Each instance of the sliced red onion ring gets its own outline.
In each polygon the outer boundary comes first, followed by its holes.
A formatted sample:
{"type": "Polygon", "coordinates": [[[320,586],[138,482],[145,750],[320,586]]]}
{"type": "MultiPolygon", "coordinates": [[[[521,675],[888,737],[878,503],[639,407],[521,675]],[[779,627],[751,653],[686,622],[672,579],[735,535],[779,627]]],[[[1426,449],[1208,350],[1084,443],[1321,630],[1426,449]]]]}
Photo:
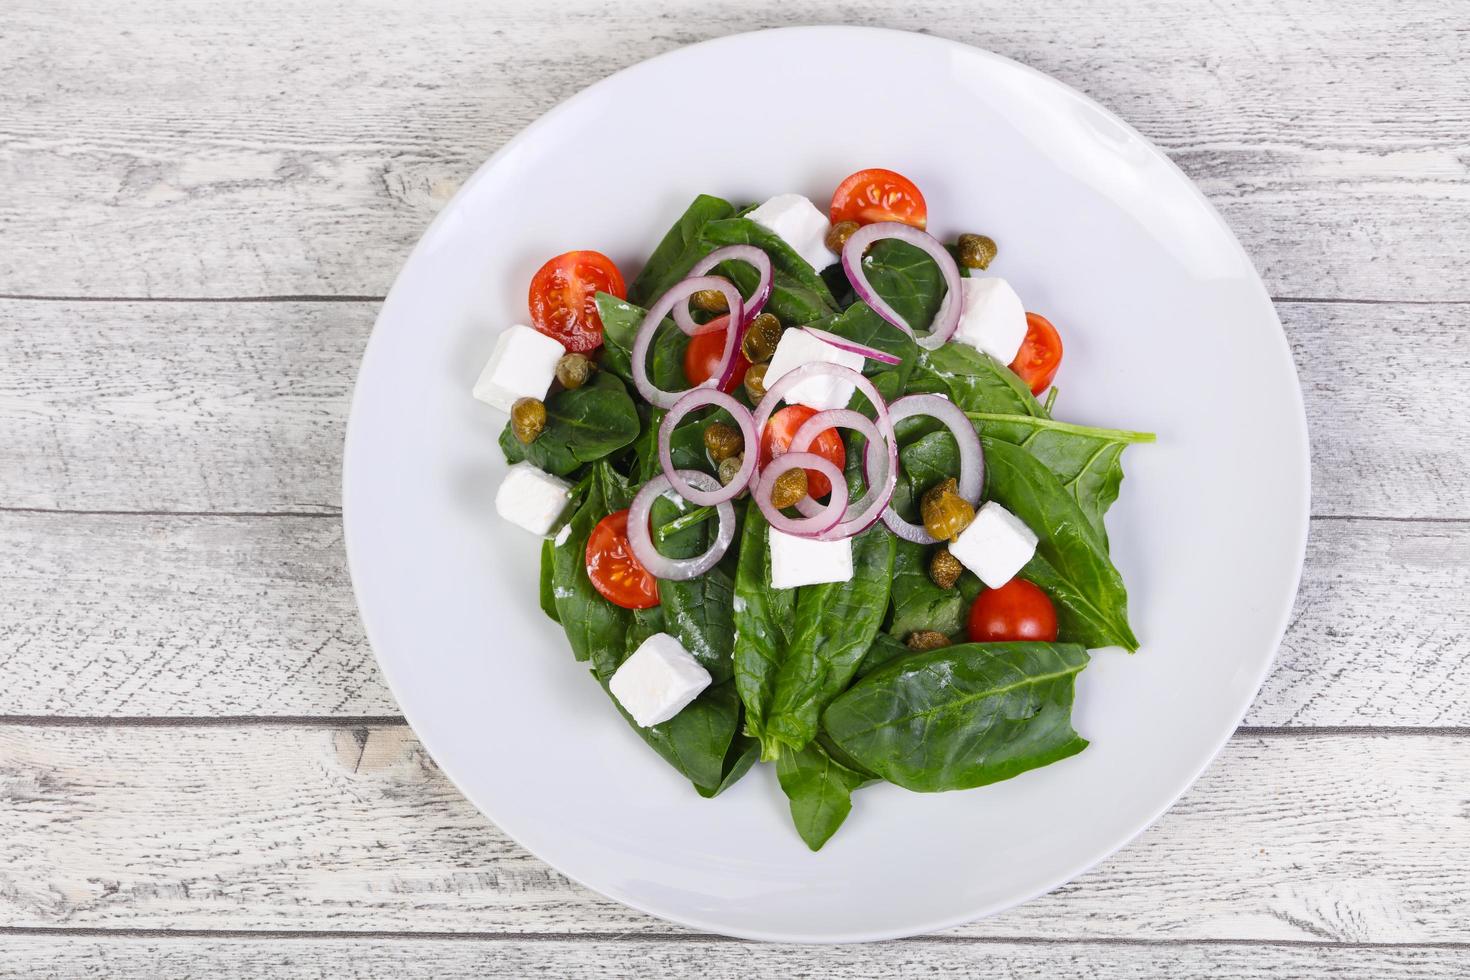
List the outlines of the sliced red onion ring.
{"type": "Polygon", "coordinates": [[[851,235],[844,246],[841,257],[843,267],[858,297],[883,318],[915,339],[919,346],[927,350],[936,349],[950,338],[958,326],[962,309],[961,277],[955,260],[940,242],[925,231],[900,222],[876,222],[862,227],[851,235]],[[890,238],[903,241],[921,249],[936,262],[945,281],[946,292],[927,334],[918,335],[914,326],[906,322],[889,303],[875,292],[862,267],[863,255],[871,245],[881,240],[890,238]]]}
{"type": "MultiPolygon", "coordinates": [[[[635,496],[629,508],[628,531],[630,546],[639,563],[656,578],[671,580],[688,580],[704,573],[714,566],[724,555],[735,536],[736,525],[733,505],[727,500],[716,505],[718,525],[715,541],[707,551],[700,556],[684,559],[671,559],[659,553],[653,543],[649,523],[651,509],[656,498],[671,489],[670,477],[661,474],[648,481],[635,496]]],[[[694,470],[681,470],[676,473],[683,480],[701,484],[712,490],[721,488],[718,480],[708,474],[694,470]]]]}
{"type": "Polygon", "coordinates": [[[836,491],[846,485],[843,473],[836,465],[823,457],[809,452],[787,452],[773,460],[762,469],[753,494],[756,503],[772,527],[785,533],[804,538],[816,538],[838,524],[842,519],[847,508],[846,494],[836,491]],[[771,498],[776,480],[787,471],[798,468],[818,471],[828,478],[835,490],[815,515],[801,518],[790,518],[775,507],[771,498]]]}
{"type": "Polygon", "coordinates": [[[809,362],[781,376],[771,384],[756,408],[753,421],[757,434],[763,434],[766,424],[788,391],[803,380],[822,375],[830,375],[852,383],[859,390],[874,408],[878,430],[889,440],[893,440],[893,431],[889,416],[888,406],[872,382],[860,373],[850,368],[828,362],[809,362]]]}
{"type": "MultiPolygon", "coordinates": [[[[655,386],[647,376],[647,356],[652,340],[665,316],[679,303],[700,290],[717,290],[725,296],[730,309],[729,324],[739,324],[743,317],[743,301],[738,289],[726,279],[713,276],[696,276],[684,279],[665,292],[651,307],[636,334],[631,354],[631,367],[636,389],[648,402],[660,408],[670,409],[684,392],[665,392],[655,386]]],[[[699,387],[717,388],[720,379],[726,378],[732,370],[738,350],[738,329],[728,329],[719,369],[699,387]]],[[[693,330],[685,329],[686,334],[692,336],[721,328],[717,326],[695,324],[693,330]]]]}
{"type": "MultiPolygon", "coordinates": [[[[861,533],[879,520],[891,500],[897,481],[897,449],[895,440],[884,438],[878,426],[861,413],[848,409],[820,411],[808,419],[795,431],[790,446],[791,452],[804,452],[821,432],[836,427],[853,429],[866,439],[864,467],[868,488],[858,501],[850,504],[843,521],[818,536],[820,540],[837,540],[861,533]],[[872,452],[872,447],[880,444],[886,447],[886,456],[881,456],[872,452]],[[880,469],[874,465],[874,460],[882,460],[887,464],[880,469]]],[[[798,509],[808,516],[814,516],[820,505],[809,497],[798,502],[798,509]]],[[[834,484],[834,495],[845,491],[845,484],[834,484]]]]}
{"type": "Polygon", "coordinates": [[[837,348],[889,365],[897,365],[901,363],[901,359],[897,356],[885,351],[853,341],[830,332],[812,326],[802,328],[808,333],[837,348]]]}
{"type": "MultiPolygon", "coordinates": [[[[725,261],[743,261],[755,268],[759,277],[757,285],[750,298],[745,301],[743,315],[738,325],[742,327],[760,313],[770,296],[772,285],[772,264],[768,255],[761,249],[753,245],[737,244],[718,248],[697,262],[690,271],[689,276],[703,276],[725,261]]],[[[696,328],[686,301],[674,305],[673,314],[676,323],[689,335],[696,328]]]]}
{"type": "Polygon", "coordinates": [[[658,450],[663,472],[673,490],[685,499],[699,506],[713,506],[731,500],[747,487],[755,472],[758,455],[759,438],[749,410],[729,395],[714,389],[701,387],[685,392],[671,407],[661,423],[658,435],[658,450]],[[690,412],[707,405],[714,405],[730,414],[741,431],[746,449],[742,466],[728,486],[720,486],[717,480],[712,492],[703,491],[690,485],[674,467],[671,452],[671,435],[678,423],[690,412]]]}
{"type": "MultiPolygon", "coordinates": [[[[914,416],[927,415],[941,422],[953,435],[957,443],[960,460],[960,473],[957,481],[959,495],[973,505],[978,503],[984,481],[984,458],[979,436],[971,422],[960,408],[942,395],[925,393],[909,395],[896,400],[888,407],[892,424],[914,416]]],[[[884,522],[899,538],[921,544],[932,544],[938,541],[922,526],[905,521],[890,505],[882,514],[884,522]]]]}

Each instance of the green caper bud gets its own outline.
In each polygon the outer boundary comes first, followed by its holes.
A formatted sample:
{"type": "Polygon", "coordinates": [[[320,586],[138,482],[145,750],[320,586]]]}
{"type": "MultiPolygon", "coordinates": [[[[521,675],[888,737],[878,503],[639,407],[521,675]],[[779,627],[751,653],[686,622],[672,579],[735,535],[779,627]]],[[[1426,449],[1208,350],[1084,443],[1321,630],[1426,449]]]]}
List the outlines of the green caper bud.
{"type": "Polygon", "coordinates": [[[766,392],[765,379],[768,365],[764,363],[753,363],[747,370],[743,382],[745,389],[750,400],[753,404],[758,403],[764,396],[766,392]]]}
{"type": "Polygon", "coordinates": [[[593,363],[586,355],[579,353],[570,353],[565,355],[558,361],[555,372],[557,381],[566,389],[574,389],[583,385],[590,377],[595,368],[593,363]]]}
{"type": "Polygon", "coordinates": [[[825,244],[828,250],[840,254],[848,239],[861,227],[856,221],[845,220],[836,223],[831,226],[825,237],[825,244]]]}
{"type": "Polygon", "coordinates": [[[953,540],[973,521],[975,514],[973,506],[958,495],[957,481],[952,477],[926,491],[921,500],[921,512],[926,530],[935,538],[941,540],[953,540]]]}
{"type": "Polygon", "coordinates": [[[932,630],[923,630],[910,633],[905,644],[911,649],[917,651],[929,651],[949,646],[950,642],[947,636],[940,632],[932,630]]]}
{"type": "Polygon", "coordinates": [[[513,404],[511,412],[512,431],[519,442],[530,445],[542,432],[548,419],[545,405],[540,399],[524,397],[516,400],[513,404]]]}
{"type": "Polygon", "coordinates": [[[728,486],[738,474],[744,463],[743,454],[738,454],[719,460],[717,475],[721,485],[728,486]]]}
{"type": "Polygon", "coordinates": [[[972,234],[961,234],[958,239],[959,258],[962,264],[968,267],[984,270],[997,255],[997,246],[994,240],[987,236],[972,234]]]}
{"type": "Polygon", "coordinates": [[[790,508],[808,495],[808,483],[806,471],[798,467],[786,471],[775,480],[771,493],[771,503],[778,509],[790,508]]]}
{"type": "Polygon", "coordinates": [[[779,319],[772,314],[762,312],[750,322],[742,339],[742,353],[751,364],[768,361],[772,357],[784,331],[779,319]]]}
{"type": "Polygon", "coordinates": [[[940,548],[932,556],[929,567],[929,575],[934,584],[943,589],[949,589],[955,586],[963,571],[963,566],[959,560],[953,556],[947,548],[940,548]]]}
{"type": "Polygon", "coordinates": [[[719,289],[698,290],[692,294],[691,301],[695,308],[709,313],[721,313],[728,312],[728,302],[725,296],[719,289]]]}
{"type": "Polygon", "coordinates": [[[703,436],[704,445],[711,459],[717,463],[721,462],[742,452],[744,447],[743,437],[738,429],[721,422],[712,422],[704,429],[703,436]]]}

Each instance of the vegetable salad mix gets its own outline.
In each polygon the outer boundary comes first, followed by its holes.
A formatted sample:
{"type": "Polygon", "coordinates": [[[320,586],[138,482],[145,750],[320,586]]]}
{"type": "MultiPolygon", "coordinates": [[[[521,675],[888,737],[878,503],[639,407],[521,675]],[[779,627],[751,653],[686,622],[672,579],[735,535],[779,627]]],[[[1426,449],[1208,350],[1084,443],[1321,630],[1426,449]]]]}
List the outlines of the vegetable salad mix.
{"type": "Polygon", "coordinates": [[[1110,559],[1104,516],[1120,491],[1123,449],[1153,436],[1055,421],[1051,383],[1063,357],[1060,333],[988,269],[999,252],[991,238],[968,233],[947,244],[927,232],[927,207],[917,186],[890,170],[861,170],[840,183],[826,212],[789,193],[744,210],[711,195],[695,199],[631,282],[600,252],[572,251],[546,262],[529,286],[530,325],[505,330],[474,394],[511,415],[498,442],[511,467],[495,499],[500,515],[542,537],[540,604],[636,732],[703,797],[715,797],[760,761],[773,763],[801,839],[818,850],[847,818],[856,789],[880,779],[920,793],[980,787],[1071,756],[1088,746],[1070,724],[1075,679],[1095,647],[1136,648],[1123,580],[1110,559]]]}

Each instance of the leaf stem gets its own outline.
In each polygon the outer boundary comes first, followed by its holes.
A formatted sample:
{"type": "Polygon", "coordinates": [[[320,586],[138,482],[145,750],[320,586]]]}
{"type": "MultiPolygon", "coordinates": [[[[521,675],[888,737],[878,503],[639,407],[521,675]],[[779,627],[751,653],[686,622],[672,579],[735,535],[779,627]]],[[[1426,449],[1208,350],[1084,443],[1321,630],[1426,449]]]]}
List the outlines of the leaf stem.
{"type": "Polygon", "coordinates": [[[660,543],[671,535],[702,523],[715,513],[715,508],[706,506],[696,508],[663,525],[657,529],[654,536],[660,543]]]}
{"type": "Polygon", "coordinates": [[[1125,443],[1151,443],[1156,441],[1156,435],[1152,433],[1091,427],[1044,418],[1021,415],[966,412],[966,416],[972,420],[981,422],[1012,423],[1125,443]]]}
{"type": "Polygon", "coordinates": [[[1050,416],[1054,404],[1059,393],[1059,389],[1053,385],[1048,392],[1043,408],[1047,415],[1050,416]]]}

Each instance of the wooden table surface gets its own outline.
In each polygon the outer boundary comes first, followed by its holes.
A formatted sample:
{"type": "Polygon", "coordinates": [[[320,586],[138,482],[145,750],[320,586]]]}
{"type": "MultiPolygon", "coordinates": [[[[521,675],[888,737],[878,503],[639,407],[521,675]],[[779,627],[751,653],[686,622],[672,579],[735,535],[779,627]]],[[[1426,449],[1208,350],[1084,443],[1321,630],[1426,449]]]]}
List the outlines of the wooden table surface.
{"type": "Polygon", "coordinates": [[[0,10],[0,860],[0,976],[791,976],[942,975],[1137,977],[1465,977],[1470,966],[1470,363],[1470,8],[1464,0],[1236,0],[1166,3],[761,0],[748,3],[319,0],[120,0],[111,4],[10,0],[0,10]],[[994,50],[1058,77],[1115,110],[1174,157],[1232,224],[1274,295],[1305,389],[1313,452],[1312,529],[1301,593],[1275,669],[1224,755],[1163,819],[1099,868],[1024,907],[936,936],[859,948],[761,947],[688,932],[586,892],[512,844],[453,790],[401,720],[362,635],[343,562],[338,468],[350,385],[383,293],[433,214],[487,155],[549,107],[610,72],[690,41],[761,27],[826,21],[922,29],[994,50]]]}

